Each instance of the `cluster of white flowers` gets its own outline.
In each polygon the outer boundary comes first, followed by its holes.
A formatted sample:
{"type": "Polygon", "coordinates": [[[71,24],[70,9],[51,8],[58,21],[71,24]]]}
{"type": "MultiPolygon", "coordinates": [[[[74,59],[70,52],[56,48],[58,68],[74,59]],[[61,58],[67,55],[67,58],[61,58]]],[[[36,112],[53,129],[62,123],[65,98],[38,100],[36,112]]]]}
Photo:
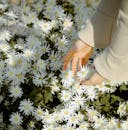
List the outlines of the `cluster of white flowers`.
{"type": "MultiPolygon", "coordinates": [[[[1,108],[2,112],[0,114],[0,129],[5,126],[4,120],[3,120],[6,115],[4,112],[4,108],[8,109],[13,108],[12,105],[17,105],[15,110],[10,113],[8,128],[10,130],[22,130],[23,122],[29,130],[35,129],[35,121],[42,123],[42,130],[86,130],[90,129],[103,130],[128,130],[128,117],[124,120],[120,120],[113,117],[109,119],[99,113],[94,107],[90,107],[88,103],[97,100],[100,94],[112,93],[115,92],[122,83],[119,82],[107,81],[100,85],[92,86],[81,85],[74,77],[70,68],[65,71],[61,71],[63,62],[62,58],[67,52],[73,41],[77,39],[77,31],[83,28],[89,16],[92,12],[98,0],[91,0],[92,6],[87,7],[85,0],[60,0],[62,3],[67,2],[73,6],[73,14],[65,12],[63,4],[57,4],[58,0],[1,0],[0,3],[0,74],[0,103],[3,104],[1,108]],[[26,92],[30,91],[23,91],[29,89],[23,85],[29,83],[30,80],[32,82],[31,87],[36,86],[37,88],[42,90],[46,88],[50,88],[52,95],[58,94],[61,104],[53,108],[52,112],[40,105],[36,107],[31,97],[26,97],[28,96],[26,92]],[[27,123],[26,125],[24,121],[25,117],[29,117],[27,123]],[[107,88],[106,84],[112,85],[107,88]],[[84,109],[84,114],[80,111],[84,109]]],[[[96,70],[93,69],[93,64],[89,61],[88,65],[81,67],[80,71],[77,72],[77,77],[81,80],[88,78],[96,70]]],[[[128,102],[120,102],[117,112],[121,118],[128,116],[128,102]]],[[[128,82],[124,83],[128,85],[128,82]]]]}

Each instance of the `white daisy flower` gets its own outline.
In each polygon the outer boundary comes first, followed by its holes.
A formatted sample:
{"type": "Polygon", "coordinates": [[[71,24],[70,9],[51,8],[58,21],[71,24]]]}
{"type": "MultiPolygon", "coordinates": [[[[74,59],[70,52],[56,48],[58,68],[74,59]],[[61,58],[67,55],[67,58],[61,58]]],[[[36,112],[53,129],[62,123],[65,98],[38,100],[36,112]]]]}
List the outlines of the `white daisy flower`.
{"type": "Polygon", "coordinates": [[[61,58],[60,60],[58,56],[57,62],[56,60],[55,62],[53,61],[50,62],[50,66],[51,70],[56,71],[56,70],[60,70],[62,66],[61,58]]]}
{"type": "Polygon", "coordinates": [[[43,119],[44,114],[44,110],[40,107],[39,107],[35,109],[33,113],[33,114],[37,121],[39,121],[43,119]]]}
{"type": "Polygon", "coordinates": [[[14,111],[10,116],[9,122],[10,121],[12,125],[21,125],[23,120],[22,121],[23,118],[20,114],[19,112],[14,113],[14,111]]]}
{"type": "Polygon", "coordinates": [[[45,20],[41,20],[36,23],[38,25],[35,25],[36,28],[36,26],[40,29],[45,33],[48,34],[52,28],[51,23],[52,22],[43,21],[45,20]]]}
{"type": "Polygon", "coordinates": [[[28,99],[24,99],[24,100],[20,102],[19,109],[21,113],[22,111],[24,115],[29,115],[33,112],[34,108],[33,107],[33,103],[28,99]]]}
{"type": "Polygon", "coordinates": [[[94,121],[94,125],[93,128],[98,129],[99,129],[107,125],[108,124],[107,119],[106,120],[104,116],[99,116],[101,117],[97,117],[94,121]]]}
{"type": "Polygon", "coordinates": [[[25,45],[25,41],[21,38],[18,38],[17,40],[17,44],[14,45],[15,50],[17,48],[18,49],[22,49],[20,50],[24,49],[25,45]]]}
{"type": "Polygon", "coordinates": [[[50,46],[47,44],[43,44],[42,46],[41,44],[40,50],[42,54],[49,53],[50,51],[50,46]]]}
{"type": "Polygon", "coordinates": [[[54,35],[54,33],[50,35],[50,40],[55,43],[57,42],[57,37],[59,37],[59,35],[55,33],[54,35]]]}
{"type": "Polygon", "coordinates": [[[83,87],[80,85],[81,84],[77,82],[73,84],[72,87],[72,92],[73,94],[77,94],[80,95],[84,93],[83,87]]]}
{"type": "Polygon", "coordinates": [[[1,30],[0,35],[0,41],[6,42],[6,40],[9,41],[11,37],[11,35],[9,31],[5,30],[1,30]]]}
{"type": "Polygon", "coordinates": [[[22,69],[27,69],[23,66],[21,66],[25,68],[16,68],[10,67],[9,70],[8,69],[5,73],[5,77],[9,78],[7,79],[13,82],[12,86],[13,85],[19,85],[20,83],[24,83],[26,76],[25,78],[26,71],[22,69]]]}
{"type": "Polygon", "coordinates": [[[57,28],[59,23],[59,21],[55,20],[51,20],[51,24],[52,28],[57,28]]]}
{"type": "Polygon", "coordinates": [[[35,52],[33,51],[35,50],[25,49],[24,52],[23,56],[28,60],[33,59],[33,56],[35,52]]]}
{"type": "Polygon", "coordinates": [[[35,12],[31,12],[33,11],[29,12],[27,18],[31,21],[29,22],[33,22],[33,23],[37,21],[38,20],[37,13],[35,12]]]}
{"type": "Polygon", "coordinates": [[[34,49],[40,47],[41,43],[41,41],[36,37],[32,35],[31,35],[25,40],[27,40],[26,47],[27,48],[28,47],[30,49],[34,49]]]}
{"type": "Polygon", "coordinates": [[[74,110],[69,108],[63,108],[65,109],[61,109],[60,112],[60,116],[63,117],[64,120],[68,120],[70,117],[74,112],[74,110]]]}
{"type": "Polygon", "coordinates": [[[72,27],[73,23],[71,19],[71,18],[68,17],[64,19],[62,27],[63,27],[63,30],[68,30],[72,27]]]}
{"type": "Polygon", "coordinates": [[[62,64],[61,59],[62,59],[61,55],[57,52],[56,53],[53,51],[50,53],[49,54],[50,68],[53,70],[57,70],[61,68],[62,64]]]}
{"type": "Polygon", "coordinates": [[[27,15],[22,15],[22,21],[27,24],[32,23],[34,23],[38,20],[36,12],[29,11],[29,14],[27,11],[27,15]]]}
{"type": "Polygon", "coordinates": [[[61,93],[61,100],[65,102],[69,100],[70,100],[71,96],[72,98],[72,93],[71,92],[66,90],[62,90],[61,93]]]}
{"type": "Polygon", "coordinates": [[[86,77],[89,71],[90,70],[86,67],[88,66],[83,66],[79,69],[81,70],[77,72],[77,75],[80,80],[85,80],[86,77]]]}
{"type": "Polygon", "coordinates": [[[42,86],[42,85],[47,83],[47,79],[45,78],[46,74],[44,73],[36,73],[35,75],[34,73],[33,79],[33,83],[37,86],[42,86]]]}
{"type": "Polygon", "coordinates": [[[123,121],[121,124],[122,130],[128,130],[128,117],[127,120],[123,121]]]}
{"type": "Polygon", "coordinates": [[[118,123],[119,123],[118,119],[117,119],[113,117],[111,117],[108,121],[108,123],[106,127],[111,130],[111,129],[115,129],[116,128],[118,123]]]}
{"type": "Polygon", "coordinates": [[[47,65],[45,60],[39,59],[36,63],[37,68],[38,66],[38,71],[40,71],[41,72],[46,70],[46,65],[47,65]]]}
{"type": "Polygon", "coordinates": [[[24,1],[22,3],[23,9],[22,7],[22,11],[24,14],[28,14],[31,10],[30,6],[26,6],[27,3],[24,1]]]}
{"type": "Polygon", "coordinates": [[[6,53],[8,50],[9,52],[10,47],[11,48],[8,44],[4,43],[1,43],[0,45],[0,49],[6,53]]]}
{"type": "Polygon", "coordinates": [[[91,121],[95,121],[93,120],[97,119],[100,114],[93,108],[86,108],[88,119],[91,121]]]}
{"type": "Polygon", "coordinates": [[[73,114],[75,115],[71,115],[69,119],[68,118],[67,126],[72,127],[70,126],[75,126],[79,124],[79,121],[77,117],[77,114],[73,114]]]}
{"type": "MultiPolygon", "coordinates": [[[[80,123],[85,121],[85,116],[79,111],[77,115],[76,114],[76,118],[79,120],[79,124],[82,124],[80,123]]],[[[87,123],[85,123],[86,125],[87,127],[87,123]]]]}
{"type": "MultiPolygon", "coordinates": [[[[105,86],[106,85],[101,84],[99,85],[95,85],[95,88],[101,93],[108,93],[111,92],[109,93],[113,92],[113,88],[105,86]]],[[[116,88],[116,87],[115,86],[115,88],[116,88]]],[[[114,90],[115,90],[115,89],[114,88],[114,90]]]]}
{"type": "Polygon", "coordinates": [[[27,126],[29,130],[30,128],[30,130],[34,128],[35,128],[35,122],[37,121],[30,120],[27,126]]]}
{"type": "Polygon", "coordinates": [[[52,62],[56,62],[59,57],[60,59],[60,57],[59,53],[58,53],[54,51],[52,51],[49,55],[49,60],[52,62]]]}
{"type": "Polygon", "coordinates": [[[39,12],[42,10],[43,6],[43,2],[42,4],[43,1],[39,1],[38,3],[31,5],[35,8],[36,12],[40,13],[39,12]]]}
{"type": "Polygon", "coordinates": [[[86,103],[86,99],[80,95],[76,95],[72,97],[72,102],[71,103],[73,107],[74,105],[74,109],[79,110],[80,107],[84,107],[85,101],[86,103]]]}
{"type": "Polygon", "coordinates": [[[58,81],[57,77],[54,76],[51,80],[50,85],[51,91],[54,95],[56,91],[57,93],[60,89],[58,85],[58,81]]]}
{"type": "Polygon", "coordinates": [[[0,9],[4,11],[7,7],[7,5],[5,4],[0,4],[0,9]]]}
{"type": "Polygon", "coordinates": [[[53,10],[52,14],[53,18],[60,18],[61,19],[65,17],[64,11],[62,7],[60,6],[55,6],[54,8],[53,6],[53,10]]]}
{"type": "Polygon", "coordinates": [[[17,65],[20,65],[24,63],[24,59],[22,55],[20,54],[12,54],[14,53],[6,55],[8,56],[7,62],[8,64],[9,65],[13,67],[17,65]]]}
{"type": "MultiPolygon", "coordinates": [[[[121,85],[122,84],[124,83],[120,81],[115,81],[107,80],[102,83],[106,85],[107,84],[111,86],[116,88],[117,87],[121,85]]],[[[124,82],[125,82],[125,81],[124,80],[124,82]]]]}
{"type": "Polygon", "coordinates": [[[91,86],[84,88],[86,89],[85,92],[87,96],[87,99],[92,101],[96,99],[97,99],[97,92],[95,88],[93,87],[95,86],[91,86]]]}
{"type": "Polygon", "coordinates": [[[61,75],[62,81],[62,82],[65,88],[66,87],[67,88],[73,84],[74,80],[72,73],[72,71],[70,70],[66,70],[68,71],[63,71],[61,75]]]}
{"type": "Polygon", "coordinates": [[[10,96],[9,94],[10,97],[19,98],[21,97],[23,93],[22,89],[18,86],[10,86],[9,88],[10,96]]]}
{"type": "Polygon", "coordinates": [[[23,71],[23,73],[19,71],[17,71],[17,73],[15,75],[15,81],[14,79],[15,83],[20,84],[20,83],[24,83],[25,79],[25,73],[23,71]]]}
{"type": "Polygon", "coordinates": [[[63,117],[59,115],[61,114],[60,111],[56,111],[58,112],[54,112],[52,115],[54,119],[54,120],[57,124],[58,121],[62,121],[63,119],[63,117]]]}
{"type": "MultiPolygon", "coordinates": [[[[42,55],[40,51],[41,50],[35,49],[34,48],[34,53],[33,58],[36,62],[37,59],[40,59],[42,55]]],[[[37,47],[40,48],[40,46],[37,47]]]]}
{"type": "Polygon", "coordinates": [[[12,11],[9,12],[3,13],[12,19],[14,19],[18,18],[16,14],[12,11]]]}
{"type": "Polygon", "coordinates": [[[121,116],[122,116],[126,115],[127,111],[126,113],[127,105],[124,101],[123,103],[120,103],[118,108],[117,113],[121,116]]]}
{"type": "Polygon", "coordinates": [[[17,73],[17,69],[12,68],[8,68],[10,69],[5,72],[5,75],[10,81],[13,80],[11,81],[15,80],[15,74],[17,73]]]}
{"type": "Polygon", "coordinates": [[[76,112],[76,108],[74,104],[74,101],[70,100],[69,101],[64,103],[64,108],[66,108],[70,110],[71,112],[69,113],[73,113],[72,114],[76,112]]]}
{"type": "Polygon", "coordinates": [[[52,13],[54,7],[51,5],[46,5],[45,9],[44,14],[46,18],[51,19],[53,20],[52,13]]]}
{"type": "Polygon", "coordinates": [[[61,19],[65,17],[66,15],[65,16],[64,11],[62,7],[61,6],[57,6],[57,5],[54,6],[51,4],[52,5],[48,4],[47,3],[46,10],[44,13],[46,17],[50,19],[55,20],[59,18],[61,18],[61,19]]]}
{"type": "Polygon", "coordinates": [[[54,44],[57,46],[58,50],[62,51],[66,51],[67,50],[67,46],[69,43],[69,42],[63,34],[62,38],[58,38],[56,43],[54,44]]]}
{"type": "Polygon", "coordinates": [[[51,113],[50,115],[48,110],[47,109],[44,113],[43,120],[42,118],[42,123],[46,123],[44,124],[48,125],[46,124],[51,125],[55,123],[55,121],[53,117],[51,113]]]}

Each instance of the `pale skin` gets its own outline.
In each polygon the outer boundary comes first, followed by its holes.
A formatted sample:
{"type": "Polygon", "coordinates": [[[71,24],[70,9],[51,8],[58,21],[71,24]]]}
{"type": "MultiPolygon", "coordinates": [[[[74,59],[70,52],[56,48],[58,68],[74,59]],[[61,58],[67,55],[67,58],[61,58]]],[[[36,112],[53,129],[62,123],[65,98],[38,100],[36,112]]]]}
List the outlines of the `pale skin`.
{"type": "MultiPolygon", "coordinates": [[[[93,52],[93,48],[94,47],[90,46],[79,39],[75,41],[75,42],[69,50],[65,57],[63,59],[64,63],[63,64],[63,70],[64,72],[67,68],[70,61],[72,65],[71,67],[72,71],[72,72],[75,77],[76,73],[80,68],[81,67],[86,65],[89,59],[93,52]]],[[[88,86],[101,84],[104,80],[108,80],[106,78],[101,75],[96,71],[96,72],[92,74],[92,76],[88,79],[80,81],[79,79],[77,80],[81,83],[80,84],[84,85],[88,85],[88,86]]]]}

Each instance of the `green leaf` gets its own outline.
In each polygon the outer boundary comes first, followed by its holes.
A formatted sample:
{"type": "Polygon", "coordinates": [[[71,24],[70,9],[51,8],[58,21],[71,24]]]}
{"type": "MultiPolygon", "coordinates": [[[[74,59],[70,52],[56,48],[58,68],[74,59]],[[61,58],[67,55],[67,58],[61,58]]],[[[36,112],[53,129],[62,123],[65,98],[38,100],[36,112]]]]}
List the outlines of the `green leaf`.
{"type": "Polygon", "coordinates": [[[47,101],[51,101],[52,102],[53,101],[53,97],[51,92],[51,88],[50,87],[46,87],[44,91],[44,96],[45,104],[49,102],[47,101]]]}
{"type": "Polygon", "coordinates": [[[120,91],[123,91],[128,90],[128,86],[124,84],[123,83],[120,87],[120,91]]]}
{"type": "Polygon", "coordinates": [[[119,101],[119,102],[123,100],[118,96],[115,95],[111,95],[111,103],[113,103],[119,101]]]}

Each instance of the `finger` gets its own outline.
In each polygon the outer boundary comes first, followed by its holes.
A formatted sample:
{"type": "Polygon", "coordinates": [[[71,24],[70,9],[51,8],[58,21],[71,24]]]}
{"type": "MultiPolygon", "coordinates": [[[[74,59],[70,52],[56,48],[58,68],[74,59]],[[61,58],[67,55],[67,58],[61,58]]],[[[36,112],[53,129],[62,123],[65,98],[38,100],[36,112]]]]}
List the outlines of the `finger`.
{"type": "Polygon", "coordinates": [[[71,64],[72,72],[73,76],[77,75],[76,74],[76,71],[78,62],[78,58],[76,57],[74,57],[71,64]]]}
{"type": "Polygon", "coordinates": [[[89,57],[85,56],[87,57],[83,58],[83,65],[86,65],[88,63],[89,57]]]}
{"type": "Polygon", "coordinates": [[[67,55],[63,58],[63,63],[64,61],[63,65],[62,70],[66,70],[68,66],[69,62],[71,59],[74,53],[73,51],[69,51],[67,55]]]}
{"type": "Polygon", "coordinates": [[[83,60],[83,65],[86,65],[89,59],[93,52],[93,49],[92,51],[88,51],[84,57],[83,60]]]}
{"type": "Polygon", "coordinates": [[[78,66],[77,70],[79,71],[83,64],[83,60],[84,59],[80,58],[79,57],[78,66]]]}
{"type": "Polygon", "coordinates": [[[64,61],[62,69],[64,71],[67,69],[69,61],[64,61]]]}

